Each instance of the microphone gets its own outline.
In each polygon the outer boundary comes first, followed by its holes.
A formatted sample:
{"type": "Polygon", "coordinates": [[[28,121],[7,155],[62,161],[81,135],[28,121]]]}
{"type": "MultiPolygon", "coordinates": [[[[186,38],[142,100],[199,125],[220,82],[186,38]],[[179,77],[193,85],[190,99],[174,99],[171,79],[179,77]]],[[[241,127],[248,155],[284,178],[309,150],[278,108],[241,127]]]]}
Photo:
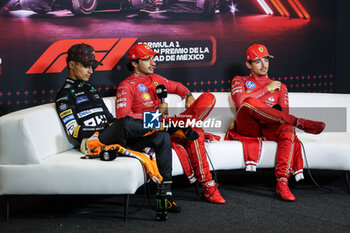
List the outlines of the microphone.
{"type": "Polygon", "coordinates": [[[165,86],[163,85],[158,85],[156,88],[156,93],[158,97],[161,101],[161,103],[164,103],[164,101],[167,96],[167,90],[165,86]]]}

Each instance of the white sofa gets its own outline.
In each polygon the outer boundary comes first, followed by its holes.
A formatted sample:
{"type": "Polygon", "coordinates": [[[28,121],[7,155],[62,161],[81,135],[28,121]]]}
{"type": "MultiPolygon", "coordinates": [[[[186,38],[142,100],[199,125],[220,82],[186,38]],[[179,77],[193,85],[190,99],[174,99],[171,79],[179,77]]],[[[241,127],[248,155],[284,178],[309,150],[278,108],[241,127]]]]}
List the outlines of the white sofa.
{"type": "MultiPolygon", "coordinates": [[[[65,131],[57,115],[54,104],[46,104],[11,113],[0,117],[0,196],[6,197],[7,214],[9,212],[8,197],[15,195],[44,195],[67,194],[108,194],[125,195],[125,208],[124,217],[126,221],[129,195],[133,193],[146,182],[144,169],[138,160],[132,158],[118,157],[115,161],[107,162],[96,160],[87,160],[79,159],[82,155],[76,147],[68,141],[65,131]]],[[[304,117],[325,121],[326,125],[325,132],[319,135],[310,135],[298,131],[299,137],[305,146],[307,163],[305,167],[316,169],[339,170],[344,171],[347,179],[350,168],[350,95],[341,94],[290,93],[290,99],[291,113],[304,117]]],[[[215,169],[222,170],[243,169],[245,166],[241,141],[223,141],[223,137],[234,116],[234,109],[229,93],[225,92],[215,93],[217,101],[214,109],[207,119],[214,119],[221,122],[221,127],[206,129],[222,137],[220,142],[206,143],[208,154],[215,169]]],[[[273,168],[275,163],[276,142],[264,141],[262,154],[257,168],[273,168]]],[[[171,114],[180,113],[184,108],[184,102],[178,96],[170,95],[167,100],[171,114]]],[[[173,150],[173,176],[184,174],[180,162],[173,150]]],[[[114,97],[103,98],[111,112],[115,113],[114,97]]],[[[193,93],[197,98],[200,93],[193,93]]]]}

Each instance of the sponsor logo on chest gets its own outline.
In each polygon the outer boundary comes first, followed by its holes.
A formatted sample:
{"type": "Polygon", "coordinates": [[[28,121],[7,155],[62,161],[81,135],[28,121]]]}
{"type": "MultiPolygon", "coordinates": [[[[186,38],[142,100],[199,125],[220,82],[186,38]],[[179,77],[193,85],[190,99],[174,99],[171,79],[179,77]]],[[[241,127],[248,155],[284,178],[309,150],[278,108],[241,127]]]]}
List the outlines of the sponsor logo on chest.
{"type": "Polygon", "coordinates": [[[94,113],[99,112],[103,112],[103,109],[101,108],[94,108],[92,109],[87,110],[83,111],[82,111],[77,114],[78,118],[82,118],[94,113]]]}
{"type": "Polygon", "coordinates": [[[138,84],[138,86],[137,86],[140,91],[142,92],[146,92],[147,91],[147,87],[143,84],[138,84]]]}
{"type": "Polygon", "coordinates": [[[85,96],[81,96],[76,99],[76,104],[81,104],[81,103],[89,101],[88,97],[84,95],[85,96]]]}
{"type": "Polygon", "coordinates": [[[256,84],[252,81],[247,81],[245,84],[248,89],[254,89],[256,86],[256,84]]]}

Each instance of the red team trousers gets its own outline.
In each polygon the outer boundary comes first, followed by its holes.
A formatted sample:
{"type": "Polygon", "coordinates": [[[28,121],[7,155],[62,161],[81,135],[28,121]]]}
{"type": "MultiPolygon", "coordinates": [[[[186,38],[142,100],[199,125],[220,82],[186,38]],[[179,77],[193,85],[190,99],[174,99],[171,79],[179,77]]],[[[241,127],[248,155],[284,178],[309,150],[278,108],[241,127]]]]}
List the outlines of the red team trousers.
{"type": "MultiPolygon", "coordinates": [[[[276,166],[275,171],[277,179],[283,177],[289,178],[291,172],[295,175],[303,172],[303,163],[300,142],[297,137],[293,126],[296,122],[296,118],[289,114],[270,107],[265,104],[260,100],[252,97],[247,97],[238,110],[235,122],[235,128],[230,129],[231,136],[235,137],[243,142],[246,165],[251,163],[256,165],[260,158],[261,147],[249,148],[249,138],[252,139],[252,137],[258,138],[262,136],[267,140],[275,141],[278,143],[276,159],[276,166]],[[248,142],[244,143],[247,138],[248,142]]],[[[258,144],[261,145],[261,140],[258,144]]]]}
{"type": "MultiPolygon", "coordinates": [[[[211,181],[212,177],[207,159],[205,146],[204,143],[204,131],[202,128],[194,127],[193,129],[199,134],[199,138],[193,141],[180,139],[172,136],[172,147],[177,153],[185,173],[189,179],[191,183],[196,181],[196,177],[199,182],[204,182],[211,181]]],[[[186,121],[188,119],[192,120],[192,119],[204,121],[213,109],[216,102],[214,94],[208,93],[204,93],[197,98],[197,100],[187,109],[182,113],[171,119],[174,120],[182,120],[186,121]]]]}

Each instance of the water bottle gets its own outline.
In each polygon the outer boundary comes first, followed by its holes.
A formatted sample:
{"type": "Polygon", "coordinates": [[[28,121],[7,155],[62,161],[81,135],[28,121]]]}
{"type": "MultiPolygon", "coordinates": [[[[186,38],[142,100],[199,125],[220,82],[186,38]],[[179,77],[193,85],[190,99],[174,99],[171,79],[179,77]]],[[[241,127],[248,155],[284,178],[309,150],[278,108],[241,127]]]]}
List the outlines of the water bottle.
{"type": "Polygon", "coordinates": [[[157,184],[156,201],[156,220],[161,221],[166,221],[167,219],[167,200],[165,191],[163,182],[162,184],[157,184]]]}

